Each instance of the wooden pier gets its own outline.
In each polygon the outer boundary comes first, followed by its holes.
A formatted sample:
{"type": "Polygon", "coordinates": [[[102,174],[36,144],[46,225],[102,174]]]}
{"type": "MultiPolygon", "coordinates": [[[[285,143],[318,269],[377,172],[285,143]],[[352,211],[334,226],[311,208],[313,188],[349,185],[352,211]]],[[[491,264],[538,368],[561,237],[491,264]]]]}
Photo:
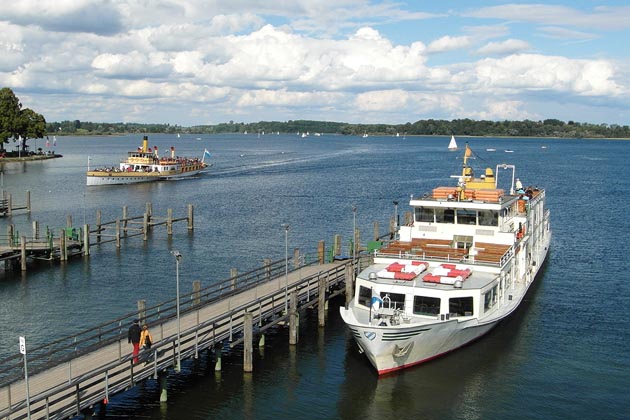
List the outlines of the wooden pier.
{"type": "Polygon", "coordinates": [[[31,206],[30,191],[26,191],[25,205],[14,205],[12,196],[9,192],[2,190],[0,201],[0,217],[7,216],[11,216],[14,210],[26,210],[27,214],[31,212],[31,206]]]}
{"type": "Polygon", "coordinates": [[[21,271],[26,271],[28,260],[50,260],[67,261],[71,256],[90,255],[90,247],[115,242],[116,247],[120,248],[122,239],[142,236],[143,240],[147,242],[149,233],[154,227],[165,226],[168,237],[172,235],[174,222],[186,221],[188,230],[192,231],[194,227],[194,208],[190,203],[187,207],[187,213],[186,217],[174,218],[172,209],[168,209],[165,217],[154,216],[151,202],[146,204],[145,212],[139,216],[129,216],[127,205],[122,208],[122,218],[107,222],[102,222],[100,209],[97,213],[93,230],[89,223],[78,229],[72,226],[72,216],[67,216],[66,227],[57,229],[58,234],[47,228],[45,235],[41,235],[38,221],[33,222],[32,232],[30,236],[21,235],[15,230],[14,225],[8,225],[6,236],[0,236],[0,261],[4,261],[6,270],[20,266],[21,271]]]}
{"type": "Polygon", "coordinates": [[[179,306],[175,299],[147,309],[143,301],[139,301],[138,310],[123,317],[37,348],[27,349],[29,380],[24,379],[25,360],[21,354],[0,361],[0,419],[48,418],[59,419],[82,415],[89,419],[93,406],[106,404],[113,395],[124,391],[149,378],[159,379],[161,386],[160,401],[167,401],[167,376],[179,373],[180,361],[198,357],[201,351],[213,350],[217,361],[216,368],[220,369],[221,352],[243,344],[244,372],[250,372],[254,369],[252,354],[255,337],[263,337],[266,330],[280,323],[289,325],[289,345],[298,344],[299,311],[317,307],[319,326],[325,326],[326,301],[343,293],[351,297],[355,273],[369,257],[325,263],[324,241],[319,244],[317,255],[310,262],[296,250],[289,272],[289,260],[267,261],[263,267],[228,279],[204,289],[194,282],[192,292],[180,297],[179,306]],[[154,339],[152,349],[141,351],[139,362],[134,364],[127,338],[127,330],[133,319],[138,319],[148,324],[154,339]]]}

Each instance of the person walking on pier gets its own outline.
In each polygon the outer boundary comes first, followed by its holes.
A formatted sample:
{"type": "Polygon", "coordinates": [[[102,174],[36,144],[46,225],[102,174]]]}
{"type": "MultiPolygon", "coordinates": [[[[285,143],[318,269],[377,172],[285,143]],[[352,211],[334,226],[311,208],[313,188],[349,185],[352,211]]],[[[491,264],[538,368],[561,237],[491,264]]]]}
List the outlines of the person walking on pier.
{"type": "Polygon", "coordinates": [[[142,346],[142,348],[147,350],[151,348],[153,341],[153,339],[151,334],[148,328],[147,324],[143,324],[142,330],[140,338],[140,343],[142,346]]]}
{"type": "Polygon", "coordinates": [[[134,364],[138,362],[139,346],[140,346],[141,330],[139,324],[139,320],[135,319],[130,327],[128,331],[128,343],[133,343],[133,362],[134,364]]]}

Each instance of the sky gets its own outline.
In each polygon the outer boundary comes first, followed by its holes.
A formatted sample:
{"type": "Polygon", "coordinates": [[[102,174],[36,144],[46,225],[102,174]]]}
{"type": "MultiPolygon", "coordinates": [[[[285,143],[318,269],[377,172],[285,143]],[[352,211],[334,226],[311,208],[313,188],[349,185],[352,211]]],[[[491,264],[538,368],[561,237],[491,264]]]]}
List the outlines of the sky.
{"type": "Polygon", "coordinates": [[[107,122],[162,123],[187,126],[233,122],[284,121],[301,119],[355,123],[401,124],[426,119],[542,120],[551,118],[567,121],[628,125],[630,119],[630,5],[627,1],[553,0],[547,3],[480,0],[401,1],[369,0],[22,0],[0,2],[0,87],[10,87],[23,105],[43,115],[48,122],[70,120],[107,122]]]}

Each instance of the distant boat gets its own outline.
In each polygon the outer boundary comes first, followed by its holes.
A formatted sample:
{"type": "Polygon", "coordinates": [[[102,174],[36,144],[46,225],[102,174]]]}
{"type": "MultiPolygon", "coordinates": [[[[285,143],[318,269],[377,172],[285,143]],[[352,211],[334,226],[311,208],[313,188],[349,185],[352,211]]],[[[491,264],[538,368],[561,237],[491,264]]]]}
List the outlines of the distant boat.
{"type": "Polygon", "coordinates": [[[506,148],[505,153],[513,153],[513,150],[509,149],[507,149],[506,148]]]}
{"type": "Polygon", "coordinates": [[[452,135],[451,138],[450,142],[448,146],[448,150],[453,151],[459,150],[458,149],[458,148],[454,135],[452,135]]]}
{"type": "Polygon", "coordinates": [[[487,148],[486,151],[490,152],[494,152],[497,150],[494,148],[487,148]]]}
{"type": "Polygon", "coordinates": [[[366,134],[365,132],[362,137],[365,138],[369,137],[368,136],[367,132],[366,134]]]}
{"type": "Polygon", "coordinates": [[[178,134],[177,132],[177,138],[180,138],[181,137],[179,132],[178,134]]]}
{"type": "Polygon", "coordinates": [[[548,147],[546,146],[541,146],[542,149],[546,149],[548,147]]]}

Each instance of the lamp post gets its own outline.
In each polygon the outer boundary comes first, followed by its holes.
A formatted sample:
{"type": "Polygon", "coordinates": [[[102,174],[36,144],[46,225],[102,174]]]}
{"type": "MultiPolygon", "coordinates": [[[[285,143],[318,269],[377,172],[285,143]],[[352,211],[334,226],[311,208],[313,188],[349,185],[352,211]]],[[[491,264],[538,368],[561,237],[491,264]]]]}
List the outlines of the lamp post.
{"type": "Polygon", "coordinates": [[[397,231],[399,225],[398,214],[398,201],[393,201],[394,207],[394,231],[397,231]]]}
{"type": "Polygon", "coordinates": [[[288,300],[287,302],[288,296],[288,237],[289,225],[287,224],[282,224],[282,228],[283,226],[285,230],[285,313],[288,313],[288,300]]]}
{"type": "Polygon", "coordinates": [[[356,262],[356,233],[356,213],[357,209],[356,205],[352,204],[353,218],[353,230],[352,234],[353,236],[352,240],[353,248],[353,269],[356,262]]]}
{"type": "Polygon", "coordinates": [[[181,346],[180,337],[181,333],[180,316],[180,308],[179,285],[179,264],[183,257],[178,250],[174,250],[170,252],[174,255],[176,262],[176,307],[177,329],[177,363],[175,369],[176,373],[181,371],[181,346]]]}

